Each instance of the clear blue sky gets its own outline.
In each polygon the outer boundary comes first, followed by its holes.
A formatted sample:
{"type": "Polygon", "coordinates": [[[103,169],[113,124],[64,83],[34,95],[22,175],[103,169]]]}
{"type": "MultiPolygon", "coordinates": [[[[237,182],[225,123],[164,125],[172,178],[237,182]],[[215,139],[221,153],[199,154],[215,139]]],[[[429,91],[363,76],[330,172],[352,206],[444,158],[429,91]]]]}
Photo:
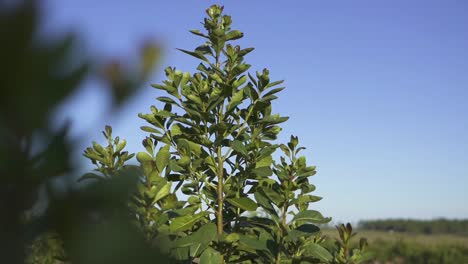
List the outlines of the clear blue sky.
{"type": "MultiPolygon", "coordinates": [[[[48,16],[46,23],[48,30],[55,32],[78,29],[87,40],[86,44],[91,52],[108,57],[132,57],[142,39],[151,38],[158,40],[164,47],[164,60],[151,82],[161,82],[163,67],[174,66],[185,71],[194,71],[197,61],[175,50],[177,48],[192,49],[203,41],[188,33],[188,29],[200,29],[205,9],[212,3],[224,4],[226,12],[233,16],[233,27],[245,32],[245,37],[240,43],[243,47],[252,46],[257,49],[246,60],[257,70],[268,67],[273,79],[285,79],[286,88],[274,105],[274,111],[290,116],[290,120],[284,125],[282,137],[285,141],[291,133],[297,135],[305,147],[309,163],[317,165],[319,173],[313,179],[317,187],[316,193],[325,198],[313,206],[338,221],[393,217],[430,218],[439,217],[468,218],[468,2],[463,0],[321,1],[133,1],[77,1],[47,0],[45,6],[48,16]]],[[[75,120],[74,135],[86,135],[85,141],[100,140],[100,132],[105,124],[111,124],[117,133],[128,140],[130,151],[141,151],[140,143],[145,134],[137,128],[145,123],[136,116],[140,112],[148,112],[159,93],[148,85],[116,115],[110,115],[103,87],[91,81],[69,101],[68,107],[57,117],[75,120]]]]}

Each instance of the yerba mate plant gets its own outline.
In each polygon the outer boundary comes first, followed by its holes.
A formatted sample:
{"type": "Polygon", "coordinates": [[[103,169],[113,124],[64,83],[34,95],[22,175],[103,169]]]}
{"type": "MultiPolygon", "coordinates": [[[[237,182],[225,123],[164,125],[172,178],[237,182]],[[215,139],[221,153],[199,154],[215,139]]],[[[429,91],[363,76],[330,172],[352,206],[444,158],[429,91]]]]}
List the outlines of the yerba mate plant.
{"type": "MultiPolygon", "coordinates": [[[[182,72],[173,67],[166,68],[165,72],[167,79],[160,84],[151,85],[162,93],[157,99],[158,103],[150,108],[150,113],[138,115],[149,124],[140,128],[149,134],[143,141],[145,151],[135,154],[140,165],[138,189],[129,201],[130,216],[149,241],[165,241],[165,252],[173,257],[175,263],[330,263],[337,258],[323,246],[324,239],[317,224],[328,223],[331,219],[310,208],[310,204],[318,201],[322,198],[311,194],[315,189],[309,178],[316,173],[315,166],[307,165],[305,157],[299,154],[305,147],[300,147],[298,137],[292,136],[286,144],[275,143],[281,130],[280,125],[289,119],[273,112],[272,103],[284,88],[279,86],[283,81],[271,81],[268,70],[264,69],[253,74],[249,72],[251,65],[243,60],[254,48],[242,48],[232,42],[243,37],[243,33],[231,28],[231,16],[221,14],[224,8],[215,4],[209,8],[203,24],[205,31],[191,30],[193,34],[200,37],[204,42],[193,50],[179,50],[199,60],[196,73],[182,72]],[[278,151],[283,152],[278,162],[274,160],[272,154],[278,151]]],[[[105,178],[107,172],[123,167],[131,155],[122,151],[124,143],[111,138],[109,126],[105,133],[109,145],[104,148],[96,143],[85,152],[105,178]]],[[[84,178],[94,178],[99,175],[88,175],[84,178]]]]}

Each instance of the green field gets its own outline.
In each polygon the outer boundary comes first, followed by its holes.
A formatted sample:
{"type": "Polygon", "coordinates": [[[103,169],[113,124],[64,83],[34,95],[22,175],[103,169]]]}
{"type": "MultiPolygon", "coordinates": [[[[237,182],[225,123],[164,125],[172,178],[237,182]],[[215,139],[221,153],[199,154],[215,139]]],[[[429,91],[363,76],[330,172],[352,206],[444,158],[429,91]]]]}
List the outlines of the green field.
{"type": "MultiPolygon", "coordinates": [[[[456,244],[463,245],[468,248],[468,236],[463,236],[447,234],[437,234],[433,235],[415,234],[396,232],[377,231],[361,230],[357,230],[356,238],[364,237],[368,239],[369,243],[378,242],[380,241],[391,242],[405,241],[411,243],[415,243],[428,246],[432,246],[450,244],[456,244]]],[[[324,235],[335,238],[338,235],[335,229],[324,229],[323,231],[324,235]]]]}
{"type": "MultiPolygon", "coordinates": [[[[374,257],[369,263],[383,263],[434,264],[468,264],[468,236],[464,236],[449,234],[438,234],[430,235],[407,233],[379,231],[357,230],[355,238],[356,244],[362,236],[367,238],[369,243],[369,250],[374,257]]],[[[333,229],[324,229],[323,234],[328,237],[333,238],[337,238],[337,232],[333,229]]]]}

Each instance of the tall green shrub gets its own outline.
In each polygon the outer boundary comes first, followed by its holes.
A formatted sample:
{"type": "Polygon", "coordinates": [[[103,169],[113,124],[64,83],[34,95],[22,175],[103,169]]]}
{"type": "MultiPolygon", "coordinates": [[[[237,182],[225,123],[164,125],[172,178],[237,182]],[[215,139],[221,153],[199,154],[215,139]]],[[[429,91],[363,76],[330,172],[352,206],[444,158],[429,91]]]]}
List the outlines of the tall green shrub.
{"type": "MultiPolygon", "coordinates": [[[[145,151],[135,154],[140,166],[140,180],[137,190],[129,202],[130,216],[150,241],[166,241],[166,252],[181,263],[330,263],[334,256],[322,246],[323,239],[320,235],[318,224],[326,223],[331,220],[309,207],[311,203],[318,201],[322,198],[311,194],[316,188],[309,180],[316,172],[314,166],[308,166],[305,157],[300,155],[299,137],[291,136],[290,141],[284,144],[275,144],[283,122],[289,118],[273,113],[272,103],[284,88],[279,86],[283,81],[271,81],[267,68],[252,74],[248,71],[252,66],[243,60],[254,48],[240,48],[232,42],[243,37],[243,33],[231,28],[231,17],[222,13],[223,7],[215,5],[207,9],[207,15],[203,23],[205,31],[191,30],[191,33],[203,39],[204,43],[192,50],[179,50],[199,60],[196,73],[182,72],[173,67],[168,67],[165,71],[167,79],[160,84],[151,85],[163,94],[157,98],[158,104],[151,107],[151,113],[138,115],[149,124],[140,128],[149,134],[143,141],[145,151]],[[277,162],[272,155],[277,151],[283,154],[277,162]]],[[[117,168],[124,169],[126,160],[132,156],[123,151],[124,144],[112,138],[109,126],[104,134],[108,140],[108,147],[102,147],[96,143],[84,153],[98,166],[98,170],[106,177],[108,172],[117,168]]],[[[84,178],[95,178],[99,176],[89,174],[84,178]]]]}

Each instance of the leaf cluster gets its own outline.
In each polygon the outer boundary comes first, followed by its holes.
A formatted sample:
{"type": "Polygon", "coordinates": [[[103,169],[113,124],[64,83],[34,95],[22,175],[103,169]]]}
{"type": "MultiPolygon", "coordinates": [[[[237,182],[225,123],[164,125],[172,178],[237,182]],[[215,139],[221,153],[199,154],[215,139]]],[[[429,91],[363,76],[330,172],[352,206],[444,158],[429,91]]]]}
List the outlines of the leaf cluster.
{"type": "Polygon", "coordinates": [[[353,233],[353,229],[350,223],[337,225],[336,228],[339,234],[339,239],[336,239],[335,244],[335,248],[333,252],[333,262],[331,263],[338,264],[354,263],[353,264],[365,263],[373,257],[367,252],[368,242],[364,237],[359,240],[359,247],[354,249],[351,246],[351,239],[356,236],[357,233],[353,233]]]}
{"type": "MultiPolygon", "coordinates": [[[[145,151],[135,153],[139,166],[134,172],[137,177],[137,187],[127,202],[128,215],[135,225],[145,236],[147,242],[164,241],[162,250],[172,258],[174,263],[350,263],[346,261],[359,261],[359,251],[348,252],[350,225],[339,230],[342,240],[337,253],[327,250],[318,225],[328,223],[331,219],[312,209],[311,204],[322,199],[312,194],[316,188],[309,179],[316,174],[316,168],[307,164],[306,157],[300,154],[304,147],[300,146],[298,137],[292,135],[288,143],[276,144],[281,125],[289,118],[273,112],[272,104],[284,87],[278,87],[283,81],[271,81],[269,71],[264,69],[253,74],[249,72],[251,65],[243,60],[254,48],[243,48],[231,42],[243,37],[243,33],[231,28],[231,17],[223,14],[223,7],[214,5],[206,10],[207,16],[203,23],[205,31],[191,30],[191,33],[204,39],[204,43],[193,50],[179,50],[199,60],[196,73],[182,72],[171,66],[165,69],[166,81],[151,85],[163,94],[157,98],[157,104],[150,107],[150,112],[138,114],[147,123],[140,128],[148,134],[142,142],[145,151]],[[281,152],[279,160],[273,158],[276,152],[281,152]]],[[[85,151],[84,155],[97,165],[97,171],[110,180],[121,177],[119,171],[130,167],[124,163],[134,155],[123,151],[126,142],[112,137],[110,127],[106,127],[104,134],[109,144],[105,148],[96,143],[85,151]]],[[[89,175],[84,179],[95,178],[89,175]]]]}

